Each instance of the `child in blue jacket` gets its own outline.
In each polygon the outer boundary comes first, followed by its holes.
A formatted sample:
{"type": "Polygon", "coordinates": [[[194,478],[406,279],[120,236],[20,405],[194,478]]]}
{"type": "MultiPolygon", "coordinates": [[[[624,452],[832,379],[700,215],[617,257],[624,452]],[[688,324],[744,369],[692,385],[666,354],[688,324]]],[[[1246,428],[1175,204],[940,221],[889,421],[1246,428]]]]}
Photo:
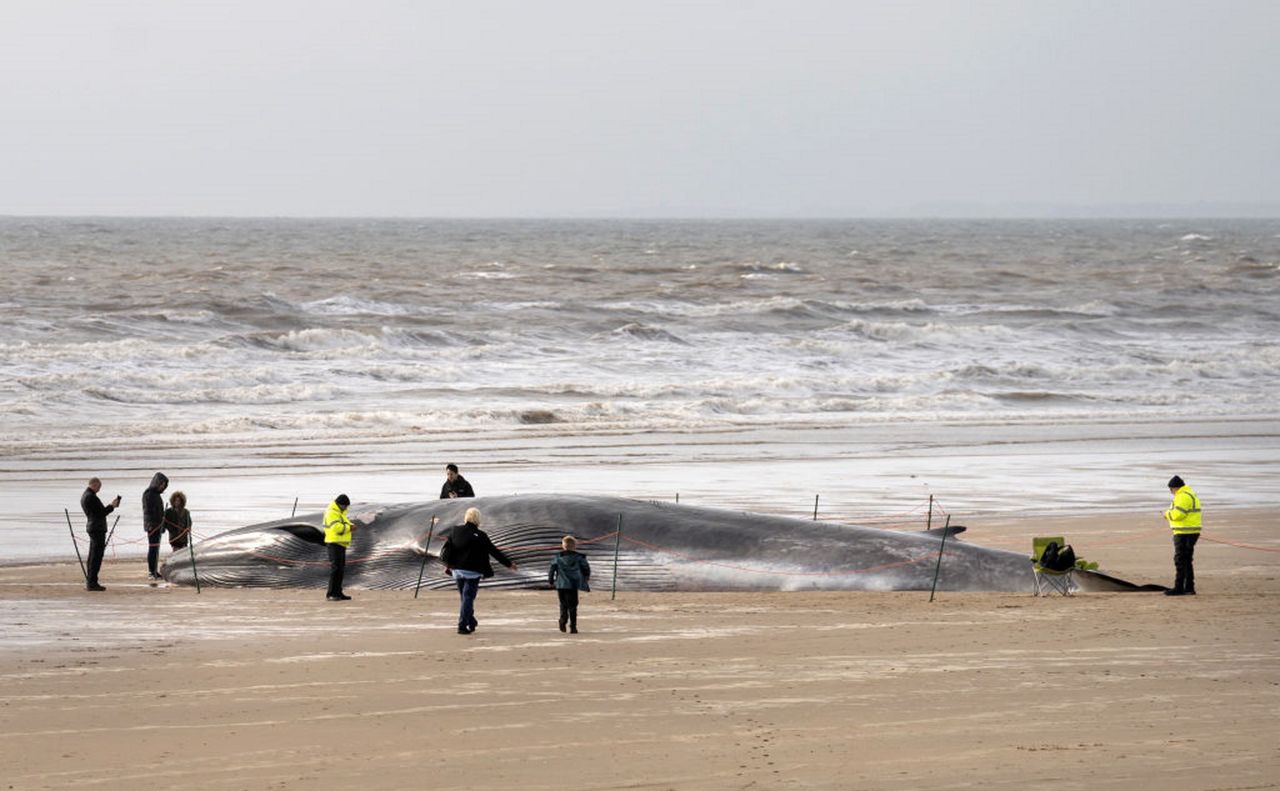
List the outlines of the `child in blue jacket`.
{"type": "Polygon", "coordinates": [[[565,536],[562,541],[562,551],[555,556],[549,570],[549,584],[557,589],[560,610],[559,621],[559,630],[565,633],[567,625],[570,633],[578,634],[577,623],[578,591],[590,591],[589,582],[591,570],[586,556],[575,551],[576,541],[572,536],[565,536]]]}

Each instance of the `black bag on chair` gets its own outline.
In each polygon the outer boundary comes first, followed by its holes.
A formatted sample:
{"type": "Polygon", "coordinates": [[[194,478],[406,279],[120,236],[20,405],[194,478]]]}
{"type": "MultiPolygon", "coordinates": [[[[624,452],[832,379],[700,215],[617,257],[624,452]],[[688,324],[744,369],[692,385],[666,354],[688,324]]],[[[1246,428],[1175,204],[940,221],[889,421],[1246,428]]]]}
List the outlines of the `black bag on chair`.
{"type": "Polygon", "coordinates": [[[1044,549],[1039,564],[1042,569],[1059,572],[1065,571],[1073,567],[1076,561],[1075,554],[1071,545],[1067,545],[1060,550],[1056,542],[1050,542],[1044,549]]]}

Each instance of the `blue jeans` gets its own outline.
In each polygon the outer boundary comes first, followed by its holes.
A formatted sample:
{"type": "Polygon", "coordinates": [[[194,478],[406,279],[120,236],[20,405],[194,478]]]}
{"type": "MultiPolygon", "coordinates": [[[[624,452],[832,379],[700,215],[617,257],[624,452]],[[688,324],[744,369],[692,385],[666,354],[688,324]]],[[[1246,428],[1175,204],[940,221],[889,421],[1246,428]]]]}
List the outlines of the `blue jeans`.
{"type": "Polygon", "coordinates": [[[458,623],[458,630],[473,631],[478,624],[474,614],[474,604],[478,591],[480,578],[470,579],[455,577],[455,581],[460,595],[460,607],[458,623]]]}

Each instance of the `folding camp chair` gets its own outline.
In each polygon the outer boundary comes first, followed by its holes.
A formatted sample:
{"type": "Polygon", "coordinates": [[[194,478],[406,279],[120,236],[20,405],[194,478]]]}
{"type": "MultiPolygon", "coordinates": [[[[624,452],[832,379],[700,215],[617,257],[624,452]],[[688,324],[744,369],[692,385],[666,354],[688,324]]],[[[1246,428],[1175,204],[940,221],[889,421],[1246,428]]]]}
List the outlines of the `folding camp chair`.
{"type": "Polygon", "coordinates": [[[1031,558],[1035,587],[1035,596],[1050,595],[1053,590],[1064,596],[1071,596],[1075,587],[1073,576],[1076,567],[1072,566],[1065,570],[1059,571],[1042,567],[1040,561],[1046,548],[1052,543],[1056,543],[1060,549],[1066,546],[1064,537],[1034,537],[1033,542],[1033,552],[1031,558]]]}

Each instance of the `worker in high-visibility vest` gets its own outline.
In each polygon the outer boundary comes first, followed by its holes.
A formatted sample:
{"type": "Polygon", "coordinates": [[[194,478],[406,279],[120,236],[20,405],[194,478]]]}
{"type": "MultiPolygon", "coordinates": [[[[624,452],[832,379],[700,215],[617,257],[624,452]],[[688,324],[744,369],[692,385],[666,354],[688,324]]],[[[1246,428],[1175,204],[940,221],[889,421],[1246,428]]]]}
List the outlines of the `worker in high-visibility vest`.
{"type": "Polygon", "coordinates": [[[324,515],[324,538],[331,567],[330,581],[326,597],[328,601],[344,601],[352,599],[343,592],[343,582],[346,550],[351,543],[354,526],[345,514],[351,500],[344,494],[340,494],[328,507],[324,515]]]}
{"type": "Polygon", "coordinates": [[[1201,533],[1202,519],[1202,506],[1199,496],[1176,474],[1170,479],[1168,486],[1173,496],[1173,501],[1169,509],[1164,512],[1164,518],[1168,521],[1173,533],[1175,576],[1174,587],[1165,591],[1165,595],[1196,595],[1193,565],[1194,548],[1201,533]]]}

